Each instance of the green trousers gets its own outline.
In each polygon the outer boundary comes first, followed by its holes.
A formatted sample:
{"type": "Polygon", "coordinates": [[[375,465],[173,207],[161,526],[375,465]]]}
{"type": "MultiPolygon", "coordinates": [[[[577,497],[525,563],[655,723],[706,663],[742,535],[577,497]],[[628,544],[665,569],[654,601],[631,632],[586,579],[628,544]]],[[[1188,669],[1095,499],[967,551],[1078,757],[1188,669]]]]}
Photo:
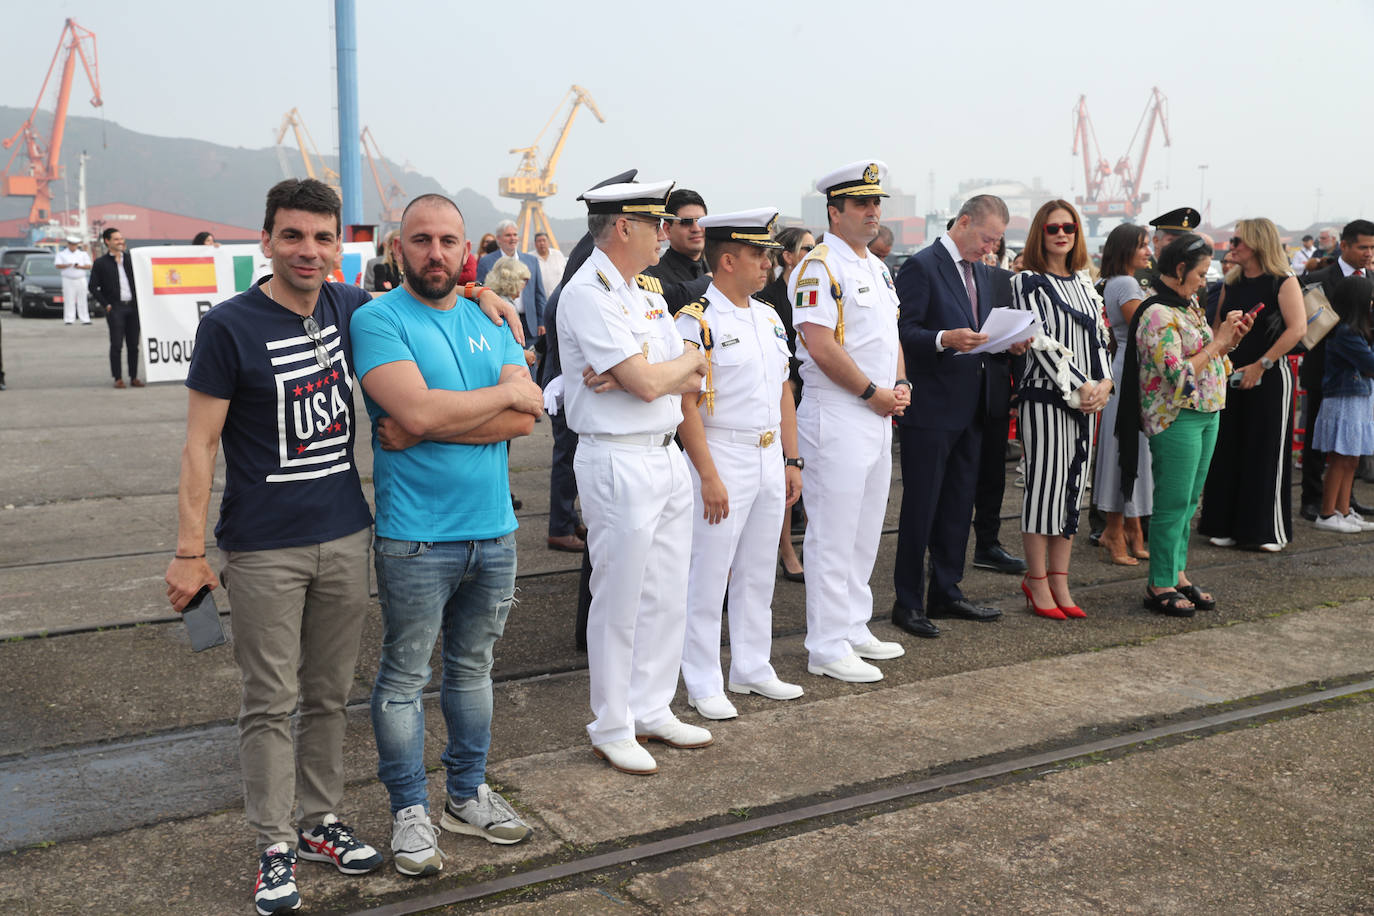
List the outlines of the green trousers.
{"type": "Polygon", "coordinates": [[[1217,437],[1220,413],[1204,413],[1184,408],[1167,429],[1149,438],[1154,486],[1154,504],[1149,531],[1150,566],[1149,583],[1156,588],[1173,587],[1178,584],[1178,575],[1186,569],[1190,522],[1198,506],[1217,437]]]}

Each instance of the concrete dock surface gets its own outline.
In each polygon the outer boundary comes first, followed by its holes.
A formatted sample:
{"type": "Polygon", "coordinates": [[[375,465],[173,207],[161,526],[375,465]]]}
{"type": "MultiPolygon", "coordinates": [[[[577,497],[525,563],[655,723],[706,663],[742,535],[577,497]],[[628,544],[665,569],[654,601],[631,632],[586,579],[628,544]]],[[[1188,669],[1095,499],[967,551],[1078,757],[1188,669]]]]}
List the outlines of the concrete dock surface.
{"type": "MultiPolygon", "coordinates": [[[[876,632],[907,647],[878,684],[849,685],[805,673],[803,586],[779,579],[774,603],[775,667],[807,692],[795,702],[735,696],[739,719],[709,724],[716,743],[693,752],[650,745],[661,771],[649,778],[616,774],[589,752],[585,657],[572,646],[578,556],[546,550],[549,423],[511,445],[511,487],[520,498],[519,603],[497,648],[495,718],[489,778],[536,828],[531,840],[511,848],[444,834],[442,875],[416,882],[386,866],[359,879],[304,861],[298,871],[305,912],[492,910],[519,913],[1374,913],[1374,733],[1368,692],[1104,754],[1072,755],[1085,742],[1374,677],[1374,535],[1323,534],[1298,519],[1290,546],[1276,555],[1216,548],[1194,536],[1189,573],[1219,598],[1219,609],[1187,619],[1162,618],[1141,609],[1145,569],[1113,566],[1081,536],[1074,557],[1072,587],[1089,620],[1057,622],[1030,616],[1013,578],[969,567],[964,591],[1006,612],[996,624],[941,620],[942,637],[917,641],[887,624],[901,482],[897,460],[885,534],[873,579],[876,632]],[[526,872],[761,818],[1050,749],[1070,755],[1063,761],[829,817],[817,817],[456,904],[443,894],[526,872]]],[[[179,384],[110,389],[105,329],[0,314],[8,390],[0,393],[0,897],[0,913],[250,913],[255,848],[242,814],[235,728],[239,677],[227,646],[195,655],[166,601],[162,579],[173,545],[185,392],[179,384]]],[[[349,785],[341,816],[389,857],[389,818],[365,704],[377,669],[381,623],[372,599],[352,692],[345,762],[349,785]]],[[[1001,540],[1018,555],[1020,492],[1010,463],[1001,540]]],[[[427,703],[427,763],[436,768],[445,732],[433,697],[427,703]]],[[[371,447],[361,441],[356,458],[371,500],[371,447]]],[[[701,724],[681,691],[673,707],[684,721],[701,724]]],[[[431,810],[443,805],[441,774],[431,772],[431,810]]]]}

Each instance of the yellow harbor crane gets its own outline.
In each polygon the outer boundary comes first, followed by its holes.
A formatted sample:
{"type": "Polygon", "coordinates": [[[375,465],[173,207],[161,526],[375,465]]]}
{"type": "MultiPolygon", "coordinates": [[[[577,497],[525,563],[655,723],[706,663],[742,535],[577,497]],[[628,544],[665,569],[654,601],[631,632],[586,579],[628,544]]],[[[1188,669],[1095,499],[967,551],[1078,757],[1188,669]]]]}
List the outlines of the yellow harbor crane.
{"type": "Polygon", "coordinates": [[[308,178],[320,180],[338,192],[340,187],[340,174],[328,166],[319,152],[297,108],[293,107],[284,117],[276,137],[276,148],[284,177],[289,178],[295,177],[290,169],[286,152],[283,143],[288,131],[292,131],[308,178]],[[314,160],[318,160],[319,164],[317,169],[314,160]]]}
{"type": "Polygon", "coordinates": [[[514,174],[499,180],[499,196],[523,201],[517,224],[520,230],[520,251],[529,252],[535,234],[540,231],[547,232],[552,247],[559,247],[542,205],[542,200],[557,194],[557,186],[553,179],[557,165],[579,107],[584,104],[603,124],[605,120],[587,91],[574,84],[560,102],[532,145],[522,148],[514,148],[509,152],[521,154],[521,160],[514,174]],[[542,168],[538,164],[538,145],[544,135],[570,97],[572,102],[555,145],[542,168]]]}

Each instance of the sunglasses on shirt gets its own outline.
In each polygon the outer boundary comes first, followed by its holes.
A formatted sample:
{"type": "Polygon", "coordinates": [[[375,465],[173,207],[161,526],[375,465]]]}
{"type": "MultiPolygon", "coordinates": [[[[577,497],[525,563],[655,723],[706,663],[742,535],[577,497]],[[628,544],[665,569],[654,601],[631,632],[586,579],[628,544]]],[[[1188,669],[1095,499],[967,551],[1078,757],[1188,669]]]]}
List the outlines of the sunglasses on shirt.
{"type": "Polygon", "coordinates": [[[328,351],[323,342],[322,330],[313,316],[305,316],[302,321],[304,331],[314,344],[314,354],[317,365],[321,368],[330,368],[331,360],[328,351]]]}

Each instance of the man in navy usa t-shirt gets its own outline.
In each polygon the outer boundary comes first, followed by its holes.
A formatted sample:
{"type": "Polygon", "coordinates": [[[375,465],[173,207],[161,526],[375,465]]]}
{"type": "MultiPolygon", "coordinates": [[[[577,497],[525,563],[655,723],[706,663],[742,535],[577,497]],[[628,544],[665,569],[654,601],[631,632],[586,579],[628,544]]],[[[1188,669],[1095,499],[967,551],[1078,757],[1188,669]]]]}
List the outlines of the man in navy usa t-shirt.
{"type": "Polygon", "coordinates": [[[529,434],[543,406],[542,391],[529,377],[521,347],[507,328],[495,328],[475,305],[457,295],[456,280],[470,250],[461,213],[448,198],[431,194],[412,200],[403,215],[395,254],[403,266],[404,284],[356,311],[351,322],[353,354],[374,431],[374,473],[377,508],[375,560],[385,635],[371,707],[379,757],[379,775],[390,794],[394,867],[407,876],[431,874],[442,868],[434,828],[428,816],[422,691],[432,675],[429,660],[442,631],[443,672],[439,703],[449,735],[442,759],[446,772],[447,801],[440,824],[444,829],[507,845],[525,839],[531,831],[508,804],[484,783],[490,738],[493,646],[502,633],[514,597],[516,521],[509,498],[506,440],[529,434]]]}

